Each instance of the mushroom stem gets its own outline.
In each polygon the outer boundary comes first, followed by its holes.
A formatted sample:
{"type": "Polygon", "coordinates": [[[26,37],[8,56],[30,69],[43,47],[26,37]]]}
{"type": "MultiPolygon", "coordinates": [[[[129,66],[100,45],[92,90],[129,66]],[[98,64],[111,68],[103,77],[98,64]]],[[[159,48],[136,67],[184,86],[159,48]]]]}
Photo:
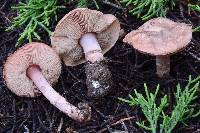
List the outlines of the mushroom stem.
{"type": "Polygon", "coordinates": [[[156,72],[157,70],[156,74],[159,76],[157,77],[163,77],[165,75],[169,75],[170,71],[170,56],[166,55],[164,56],[156,56],[156,64],[157,69],[156,72]]]}
{"type": "Polygon", "coordinates": [[[80,44],[82,47],[84,51],[86,60],[87,60],[93,63],[96,61],[103,60],[103,55],[102,50],[98,42],[95,34],[93,33],[87,33],[83,35],[80,40],[80,44]]]}
{"type": "Polygon", "coordinates": [[[84,51],[87,62],[85,64],[85,71],[87,79],[86,78],[86,83],[88,90],[88,95],[89,97],[98,98],[103,96],[109,92],[111,87],[112,87],[112,76],[110,71],[108,68],[107,63],[104,59],[103,55],[102,50],[98,42],[95,34],[91,33],[87,33],[83,35],[80,40],[80,44],[82,47],[84,51]]]}
{"type": "Polygon", "coordinates": [[[35,65],[31,66],[27,69],[27,75],[34,83],[41,92],[50,102],[52,104],[56,107],[61,111],[65,113],[70,117],[73,119],[78,121],[81,122],[88,120],[90,116],[90,110],[88,107],[88,111],[84,112],[84,110],[81,110],[73,105],[66,101],[67,100],[63,97],[52,88],[47,81],[41,72],[39,67],[35,65]]]}

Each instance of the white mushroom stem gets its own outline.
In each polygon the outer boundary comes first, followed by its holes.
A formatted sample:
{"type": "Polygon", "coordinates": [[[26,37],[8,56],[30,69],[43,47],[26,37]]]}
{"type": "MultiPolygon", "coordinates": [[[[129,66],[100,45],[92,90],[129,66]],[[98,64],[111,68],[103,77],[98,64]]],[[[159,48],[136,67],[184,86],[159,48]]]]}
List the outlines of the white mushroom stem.
{"type": "Polygon", "coordinates": [[[156,71],[158,72],[156,72],[159,77],[163,77],[165,75],[169,75],[170,71],[170,56],[164,55],[166,56],[156,56],[156,64],[157,70],[156,71]]]}
{"type": "Polygon", "coordinates": [[[41,72],[38,66],[32,66],[27,69],[27,75],[34,83],[41,92],[50,102],[52,104],[56,107],[61,111],[65,113],[70,117],[75,120],[79,121],[80,122],[84,121],[85,118],[83,114],[79,109],[68,102],[67,102],[65,98],[63,97],[52,88],[47,81],[41,72]]]}
{"type": "Polygon", "coordinates": [[[93,33],[87,33],[83,35],[80,39],[80,44],[82,47],[84,51],[86,60],[87,60],[93,63],[96,61],[98,61],[103,59],[103,55],[102,50],[98,42],[95,34],[93,33]]]}

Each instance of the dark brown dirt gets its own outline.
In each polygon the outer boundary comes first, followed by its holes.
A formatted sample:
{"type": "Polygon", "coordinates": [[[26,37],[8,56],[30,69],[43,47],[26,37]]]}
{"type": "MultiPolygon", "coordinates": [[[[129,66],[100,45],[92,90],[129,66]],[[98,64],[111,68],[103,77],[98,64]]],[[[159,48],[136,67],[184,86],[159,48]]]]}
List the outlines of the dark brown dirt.
{"type": "MultiPolygon", "coordinates": [[[[187,49],[171,57],[171,76],[164,79],[159,79],[155,73],[155,57],[153,57],[139,53],[130,46],[126,44],[122,43],[122,38],[120,38],[115,47],[105,55],[109,62],[107,62],[113,76],[114,82],[113,91],[107,96],[98,100],[94,100],[87,98],[87,91],[85,81],[86,79],[85,74],[84,65],[80,65],[76,67],[69,67],[63,66],[63,70],[58,83],[54,88],[68,100],[75,105],[76,105],[80,102],[88,101],[92,109],[92,117],[90,122],[83,124],[75,122],[54,107],[42,96],[33,99],[25,98],[21,98],[11,93],[4,84],[4,81],[2,75],[3,64],[9,54],[16,50],[15,46],[20,30],[5,32],[6,27],[10,26],[10,20],[16,16],[16,12],[10,9],[14,5],[20,0],[1,0],[0,3],[0,80],[0,133],[10,133],[33,132],[49,133],[77,131],[81,133],[104,132],[111,132],[116,130],[134,132],[145,132],[134,123],[145,119],[141,111],[138,107],[131,107],[117,100],[118,97],[125,97],[133,91],[133,89],[137,89],[139,92],[143,92],[143,84],[146,82],[151,91],[154,91],[157,84],[159,83],[162,89],[159,95],[160,97],[167,93],[169,100],[168,112],[170,113],[173,103],[173,94],[177,83],[180,82],[182,87],[186,82],[189,74],[193,77],[200,75],[200,38],[199,33],[193,34],[193,39],[187,49]]],[[[105,13],[111,13],[118,17],[126,34],[144,23],[144,21],[139,20],[127,13],[127,10],[112,4],[103,2],[99,2],[101,11],[105,13]]],[[[195,13],[188,14],[186,3],[186,1],[182,1],[174,10],[169,12],[168,17],[176,21],[185,22],[197,26],[200,21],[195,13]]],[[[191,119],[186,122],[188,126],[181,124],[177,126],[174,132],[179,132],[195,133],[200,132],[200,115],[199,117],[191,119]]],[[[59,19],[75,6],[71,5],[68,9],[63,9],[59,14],[59,19]]],[[[195,109],[200,111],[200,97],[193,103],[196,105],[195,109]]],[[[49,44],[49,37],[45,37],[45,33],[43,39],[45,43],[49,44]]],[[[52,23],[52,29],[54,29],[56,22],[52,23]]],[[[96,7],[92,6],[90,7],[94,9],[96,7]]]]}

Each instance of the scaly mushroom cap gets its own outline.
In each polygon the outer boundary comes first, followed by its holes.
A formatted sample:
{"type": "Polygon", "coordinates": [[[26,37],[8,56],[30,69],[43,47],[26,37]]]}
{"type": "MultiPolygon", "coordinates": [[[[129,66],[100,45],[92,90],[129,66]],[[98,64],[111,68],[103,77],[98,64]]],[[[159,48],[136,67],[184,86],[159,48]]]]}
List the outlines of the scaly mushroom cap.
{"type": "Polygon", "coordinates": [[[67,14],[60,20],[55,29],[54,33],[51,38],[52,47],[59,53],[61,57],[67,66],[74,66],[85,62],[85,56],[82,48],[80,44],[79,43],[79,38],[86,33],[95,33],[98,41],[102,49],[103,53],[105,53],[112,48],[112,47],[116,42],[119,36],[120,28],[120,24],[116,17],[110,14],[104,14],[98,11],[85,8],[79,8],[74,10],[73,10],[67,14]]]}
{"type": "Polygon", "coordinates": [[[52,84],[56,83],[58,79],[61,72],[61,62],[58,55],[57,54],[53,49],[45,44],[41,43],[29,43],[31,44],[27,44],[19,49],[7,58],[7,60],[4,66],[4,70],[3,73],[6,84],[9,89],[14,93],[19,96],[32,97],[34,97],[40,94],[40,93],[37,88],[34,84],[32,80],[27,77],[26,72],[27,68],[31,66],[32,65],[38,65],[40,68],[42,73],[49,83],[52,84]]]}
{"type": "Polygon", "coordinates": [[[178,23],[168,19],[159,17],[160,18],[155,18],[148,21],[138,28],[138,30],[135,30],[126,35],[123,41],[131,45],[136,49],[141,52],[157,56],[162,55],[169,55],[173,53],[175,53],[184,48],[185,48],[190,41],[192,37],[192,27],[184,23],[178,23]]]}

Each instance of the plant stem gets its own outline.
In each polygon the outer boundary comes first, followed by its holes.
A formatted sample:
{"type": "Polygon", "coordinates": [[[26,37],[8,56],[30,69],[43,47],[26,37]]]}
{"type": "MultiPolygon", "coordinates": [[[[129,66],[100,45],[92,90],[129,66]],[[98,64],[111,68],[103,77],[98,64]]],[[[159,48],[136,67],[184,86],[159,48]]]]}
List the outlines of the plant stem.
{"type": "Polygon", "coordinates": [[[50,102],[53,105],[73,119],[78,121],[81,122],[85,120],[86,118],[83,113],[83,111],[78,109],[78,108],[66,101],[67,100],[63,97],[52,88],[47,81],[41,72],[40,68],[38,66],[34,65],[32,66],[30,66],[27,70],[27,75],[34,83],[41,92],[50,102]]]}
{"type": "Polygon", "coordinates": [[[84,51],[86,60],[91,61],[93,64],[96,60],[97,61],[103,60],[103,57],[102,50],[98,42],[95,34],[93,33],[87,33],[83,35],[80,40],[80,44],[82,47],[84,51]]]}
{"type": "Polygon", "coordinates": [[[157,69],[156,72],[158,76],[159,77],[163,77],[165,75],[169,75],[170,71],[170,56],[166,55],[164,56],[156,56],[156,65],[157,69]]]}
{"type": "Polygon", "coordinates": [[[110,71],[108,68],[107,62],[105,60],[103,55],[102,50],[98,42],[95,34],[93,33],[87,33],[83,35],[82,36],[80,40],[80,44],[82,47],[85,54],[85,57],[87,61],[85,64],[85,71],[87,79],[86,78],[86,83],[88,90],[88,95],[89,97],[98,98],[103,96],[107,94],[111,89],[113,84],[112,80],[112,76],[110,71]]]}

